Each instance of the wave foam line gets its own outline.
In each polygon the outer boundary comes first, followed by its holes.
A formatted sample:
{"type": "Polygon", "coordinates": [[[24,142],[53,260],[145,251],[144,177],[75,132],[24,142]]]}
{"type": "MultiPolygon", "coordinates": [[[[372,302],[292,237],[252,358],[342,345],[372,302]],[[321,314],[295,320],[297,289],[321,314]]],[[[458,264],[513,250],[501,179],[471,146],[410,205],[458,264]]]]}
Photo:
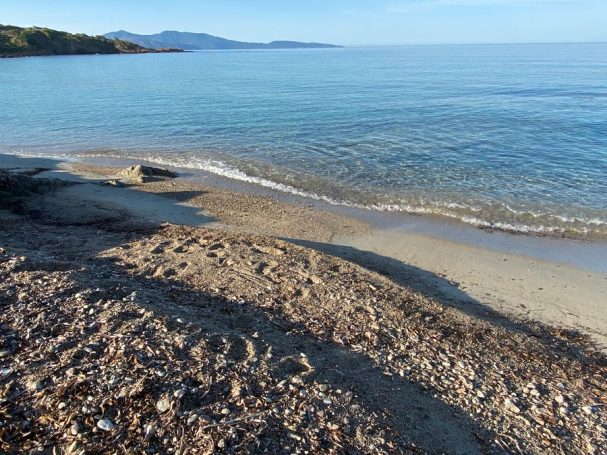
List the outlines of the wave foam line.
{"type": "MultiPolygon", "coordinates": [[[[185,168],[196,169],[233,180],[249,183],[281,192],[324,202],[332,205],[386,212],[398,212],[416,215],[438,215],[448,217],[476,227],[495,229],[510,232],[532,234],[554,234],[570,232],[585,236],[593,231],[586,227],[576,228],[572,226],[555,226],[516,224],[505,222],[491,222],[478,217],[446,211],[445,208],[468,210],[475,213],[482,212],[482,207],[470,206],[455,202],[441,202],[433,201],[429,203],[433,208],[403,203],[395,204],[363,204],[339,200],[323,195],[299,189],[290,185],[279,183],[262,177],[252,176],[241,170],[222,161],[206,159],[202,160],[194,158],[169,160],[159,156],[135,157],[120,155],[86,153],[88,154],[78,154],[34,155],[74,160],[74,157],[95,158],[140,159],[160,165],[185,168]]],[[[563,215],[539,214],[535,212],[516,210],[505,204],[501,206],[509,212],[519,215],[529,215],[536,219],[541,217],[557,219],[568,224],[584,224],[597,227],[602,226],[607,226],[607,220],[595,218],[589,219],[578,217],[568,217],[563,215]]]]}

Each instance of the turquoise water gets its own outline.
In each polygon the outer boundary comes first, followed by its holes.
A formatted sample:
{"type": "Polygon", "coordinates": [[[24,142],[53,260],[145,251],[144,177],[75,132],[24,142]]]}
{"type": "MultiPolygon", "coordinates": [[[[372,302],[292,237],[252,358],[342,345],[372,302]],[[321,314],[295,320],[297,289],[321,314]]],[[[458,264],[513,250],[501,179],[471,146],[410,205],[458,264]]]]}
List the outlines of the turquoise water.
{"type": "Polygon", "coordinates": [[[552,45],[422,46],[392,48],[227,52],[117,56],[78,56],[0,60],[0,152],[47,156],[140,158],[169,165],[193,168],[335,203],[420,214],[438,214],[479,226],[490,226],[509,231],[607,237],[607,44],[552,45]]]}

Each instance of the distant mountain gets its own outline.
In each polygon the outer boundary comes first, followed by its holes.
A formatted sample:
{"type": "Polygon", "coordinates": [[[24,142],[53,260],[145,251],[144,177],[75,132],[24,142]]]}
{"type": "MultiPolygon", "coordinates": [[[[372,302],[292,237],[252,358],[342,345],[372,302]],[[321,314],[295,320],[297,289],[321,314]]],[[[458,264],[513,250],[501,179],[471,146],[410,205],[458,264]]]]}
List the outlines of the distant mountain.
{"type": "Polygon", "coordinates": [[[44,56],[49,55],[94,54],[126,54],[160,52],[173,52],[182,51],[178,49],[149,49],[131,42],[108,38],[101,36],[90,36],[83,34],[73,34],[46,28],[34,27],[24,28],[13,26],[0,25],[0,57],[44,56]]]}
{"type": "Polygon", "coordinates": [[[275,41],[268,43],[255,43],[235,41],[203,33],[196,33],[172,31],[165,31],[157,34],[149,35],[139,35],[122,30],[105,34],[106,38],[128,41],[149,48],[156,48],[176,47],[187,50],[221,50],[244,49],[285,49],[308,48],[333,48],[342,47],[329,44],[317,43],[307,43],[292,41],[275,41]]]}

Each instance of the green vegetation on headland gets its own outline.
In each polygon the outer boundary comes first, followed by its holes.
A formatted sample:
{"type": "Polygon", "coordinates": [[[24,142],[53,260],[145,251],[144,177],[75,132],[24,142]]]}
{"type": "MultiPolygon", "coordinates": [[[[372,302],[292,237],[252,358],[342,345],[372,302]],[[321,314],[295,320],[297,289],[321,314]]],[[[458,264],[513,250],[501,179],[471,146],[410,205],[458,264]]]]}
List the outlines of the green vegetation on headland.
{"type": "Polygon", "coordinates": [[[91,36],[84,34],[75,34],[38,27],[20,28],[22,27],[0,25],[0,57],[15,57],[61,55],[106,54],[127,54],[169,52],[181,52],[181,49],[149,49],[130,42],[98,36],[91,36]]]}

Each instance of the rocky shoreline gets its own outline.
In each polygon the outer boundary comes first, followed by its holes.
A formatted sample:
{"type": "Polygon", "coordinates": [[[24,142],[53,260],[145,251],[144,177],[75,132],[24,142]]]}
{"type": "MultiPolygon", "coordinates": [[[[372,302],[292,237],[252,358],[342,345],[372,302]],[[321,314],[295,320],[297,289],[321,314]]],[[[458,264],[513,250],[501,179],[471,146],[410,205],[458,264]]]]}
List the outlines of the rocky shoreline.
{"type": "Polygon", "coordinates": [[[133,43],[116,39],[109,39],[102,36],[90,36],[83,34],[74,34],[42,27],[30,27],[26,28],[0,24],[0,58],[12,58],[61,55],[82,55],[162,53],[171,52],[185,52],[181,49],[166,47],[155,49],[143,47],[133,43]]]}
{"type": "Polygon", "coordinates": [[[97,55],[134,54],[146,54],[169,53],[179,53],[190,52],[181,49],[167,48],[162,48],[158,49],[145,49],[129,50],[117,52],[105,52],[101,53],[93,52],[68,52],[52,53],[44,51],[24,52],[4,53],[0,53],[0,58],[7,58],[9,59],[14,58],[37,57],[55,56],[78,55],[97,55]]]}
{"type": "Polygon", "coordinates": [[[530,321],[477,318],[347,261],[272,238],[213,229],[151,224],[101,203],[92,206],[64,196],[57,182],[4,173],[0,179],[0,248],[0,450],[4,453],[241,453],[604,453],[607,449],[605,419],[607,400],[607,359],[580,334],[530,321]]]}

